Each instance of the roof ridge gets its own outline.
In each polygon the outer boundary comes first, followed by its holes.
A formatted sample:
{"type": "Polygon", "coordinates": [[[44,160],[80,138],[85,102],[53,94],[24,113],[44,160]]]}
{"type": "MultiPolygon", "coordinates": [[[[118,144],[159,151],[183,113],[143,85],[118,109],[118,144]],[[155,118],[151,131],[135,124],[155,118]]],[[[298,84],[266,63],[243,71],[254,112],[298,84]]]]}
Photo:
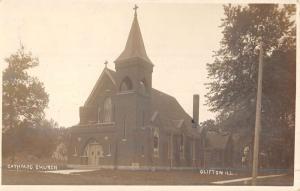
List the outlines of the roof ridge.
{"type": "Polygon", "coordinates": [[[104,68],[101,73],[96,82],[95,85],[94,85],[92,90],[84,104],[85,106],[89,103],[96,91],[99,85],[99,84],[104,76],[104,74],[108,75],[108,76],[111,80],[114,85],[116,86],[116,82],[113,75],[111,75],[116,73],[116,72],[110,69],[106,68],[104,68]]]}

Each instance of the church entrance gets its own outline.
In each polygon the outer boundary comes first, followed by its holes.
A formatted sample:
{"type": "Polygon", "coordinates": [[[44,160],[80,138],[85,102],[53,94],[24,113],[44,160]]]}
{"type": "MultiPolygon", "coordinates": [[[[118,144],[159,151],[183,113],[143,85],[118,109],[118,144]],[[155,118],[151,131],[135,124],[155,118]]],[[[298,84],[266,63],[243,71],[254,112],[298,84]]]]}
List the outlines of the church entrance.
{"type": "Polygon", "coordinates": [[[85,148],[88,159],[88,165],[98,165],[100,164],[99,161],[100,158],[103,157],[103,149],[102,145],[101,145],[98,143],[94,141],[94,142],[89,143],[86,147],[87,148],[85,148]]]}

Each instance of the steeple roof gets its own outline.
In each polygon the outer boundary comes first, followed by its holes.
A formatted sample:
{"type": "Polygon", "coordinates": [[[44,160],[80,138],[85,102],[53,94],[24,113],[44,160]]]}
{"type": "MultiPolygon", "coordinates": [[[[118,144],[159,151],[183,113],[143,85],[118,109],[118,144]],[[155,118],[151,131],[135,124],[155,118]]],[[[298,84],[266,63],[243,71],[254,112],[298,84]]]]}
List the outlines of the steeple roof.
{"type": "Polygon", "coordinates": [[[115,61],[116,63],[132,58],[140,58],[147,62],[148,63],[152,64],[151,60],[148,57],[145,48],[142,36],[139,25],[136,11],[137,7],[133,8],[135,9],[134,17],[132,25],[130,31],[125,48],[121,54],[115,61]]]}

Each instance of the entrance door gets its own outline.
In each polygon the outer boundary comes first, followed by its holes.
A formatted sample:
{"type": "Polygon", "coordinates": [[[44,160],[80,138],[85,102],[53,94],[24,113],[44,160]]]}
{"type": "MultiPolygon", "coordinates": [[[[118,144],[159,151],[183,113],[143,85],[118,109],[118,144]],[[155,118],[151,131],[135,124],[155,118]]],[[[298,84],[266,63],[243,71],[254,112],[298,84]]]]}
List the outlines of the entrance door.
{"type": "Polygon", "coordinates": [[[100,157],[103,157],[103,150],[101,145],[99,144],[89,144],[88,147],[89,145],[88,154],[88,164],[91,165],[99,165],[99,161],[100,157]]]}

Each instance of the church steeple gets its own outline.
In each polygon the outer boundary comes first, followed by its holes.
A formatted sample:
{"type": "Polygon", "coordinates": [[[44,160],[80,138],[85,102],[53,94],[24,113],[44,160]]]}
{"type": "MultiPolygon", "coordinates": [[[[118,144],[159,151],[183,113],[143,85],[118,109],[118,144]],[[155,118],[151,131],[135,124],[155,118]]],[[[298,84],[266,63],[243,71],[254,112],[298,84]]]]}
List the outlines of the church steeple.
{"type": "Polygon", "coordinates": [[[148,57],[145,48],[143,40],[138,21],[137,16],[137,8],[138,8],[135,4],[134,11],[134,17],[132,25],[130,31],[125,48],[121,54],[115,61],[117,64],[133,58],[138,58],[142,59],[146,62],[152,65],[152,63],[150,59],[148,57]]]}

